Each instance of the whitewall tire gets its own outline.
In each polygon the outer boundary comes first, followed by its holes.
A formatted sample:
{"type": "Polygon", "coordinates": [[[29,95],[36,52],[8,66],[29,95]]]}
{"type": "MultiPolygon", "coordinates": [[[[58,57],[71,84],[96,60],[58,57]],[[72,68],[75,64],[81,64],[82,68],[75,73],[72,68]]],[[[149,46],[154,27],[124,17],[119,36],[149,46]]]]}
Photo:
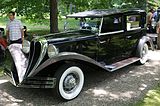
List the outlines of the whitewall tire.
{"type": "Polygon", "coordinates": [[[148,44],[147,46],[146,42],[142,48],[139,53],[140,55],[140,56],[139,64],[143,64],[142,65],[146,63],[148,60],[148,51],[149,53],[148,44]]]}
{"type": "Polygon", "coordinates": [[[66,65],[62,67],[58,70],[57,71],[55,74],[55,76],[57,80],[56,86],[56,90],[59,97],[60,96],[62,99],[67,100],[71,100],[77,97],[80,93],[83,87],[84,83],[84,76],[83,72],[80,67],[79,67],[75,65],[66,65]]]}

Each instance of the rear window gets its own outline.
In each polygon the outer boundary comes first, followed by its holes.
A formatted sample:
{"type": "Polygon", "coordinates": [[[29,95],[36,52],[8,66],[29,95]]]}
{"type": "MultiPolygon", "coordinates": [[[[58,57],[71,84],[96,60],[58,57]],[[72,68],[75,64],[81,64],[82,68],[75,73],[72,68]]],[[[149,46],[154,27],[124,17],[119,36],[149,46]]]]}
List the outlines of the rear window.
{"type": "Polygon", "coordinates": [[[142,16],[138,15],[129,15],[131,16],[127,16],[127,30],[129,30],[136,29],[140,27],[140,17],[142,16]]]}

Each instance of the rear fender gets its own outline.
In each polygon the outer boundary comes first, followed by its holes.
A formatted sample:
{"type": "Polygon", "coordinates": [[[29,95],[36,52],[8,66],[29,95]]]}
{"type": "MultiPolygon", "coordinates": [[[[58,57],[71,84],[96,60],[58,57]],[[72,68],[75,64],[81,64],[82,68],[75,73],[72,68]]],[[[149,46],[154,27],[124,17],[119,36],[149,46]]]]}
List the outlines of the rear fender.
{"type": "Polygon", "coordinates": [[[147,36],[143,36],[139,41],[136,52],[136,56],[140,57],[139,51],[141,51],[141,49],[142,49],[144,44],[147,43],[147,45],[152,49],[150,50],[154,50],[153,42],[151,38],[147,36]]]}

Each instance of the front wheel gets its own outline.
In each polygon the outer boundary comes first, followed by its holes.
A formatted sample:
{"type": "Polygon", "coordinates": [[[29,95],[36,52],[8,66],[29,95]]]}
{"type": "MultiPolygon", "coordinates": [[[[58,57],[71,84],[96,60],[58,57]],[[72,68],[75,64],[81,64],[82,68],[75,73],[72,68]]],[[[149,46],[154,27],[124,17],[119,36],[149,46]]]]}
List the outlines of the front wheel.
{"type": "Polygon", "coordinates": [[[139,64],[143,65],[144,64],[148,61],[148,51],[149,53],[148,45],[145,43],[141,49],[140,48],[140,52],[139,50],[138,53],[140,57],[139,64]]]}
{"type": "Polygon", "coordinates": [[[82,70],[79,66],[75,65],[69,65],[67,64],[63,66],[58,70],[57,71],[55,74],[55,78],[57,79],[56,87],[57,95],[61,97],[62,99],[67,100],[71,100],[77,97],[80,93],[83,87],[84,83],[84,75],[82,70]]]}

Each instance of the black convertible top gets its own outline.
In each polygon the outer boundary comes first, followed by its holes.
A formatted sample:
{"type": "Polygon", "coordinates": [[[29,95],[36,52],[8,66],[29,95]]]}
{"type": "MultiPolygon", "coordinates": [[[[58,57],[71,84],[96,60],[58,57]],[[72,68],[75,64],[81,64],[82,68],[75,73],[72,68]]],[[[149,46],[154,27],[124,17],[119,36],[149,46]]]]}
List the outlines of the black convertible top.
{"type": "Polygon", "coordinates": [[[131,13],[135,12],[136,13],[146,12],[144,11],[146,10],[136,9],[132,9],[128,10],[124,9],[96,9],[98,10],[94,10],[88,11],[80,12],[68,15],[65,17],[72,18],[76,18],[91,17],[100,17],[116,14],[131,13]]]}

